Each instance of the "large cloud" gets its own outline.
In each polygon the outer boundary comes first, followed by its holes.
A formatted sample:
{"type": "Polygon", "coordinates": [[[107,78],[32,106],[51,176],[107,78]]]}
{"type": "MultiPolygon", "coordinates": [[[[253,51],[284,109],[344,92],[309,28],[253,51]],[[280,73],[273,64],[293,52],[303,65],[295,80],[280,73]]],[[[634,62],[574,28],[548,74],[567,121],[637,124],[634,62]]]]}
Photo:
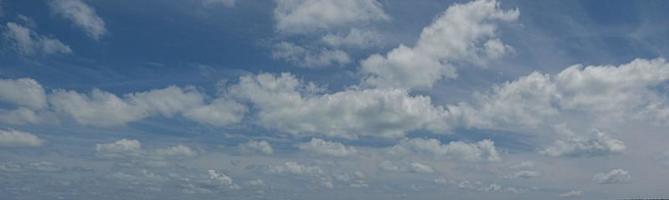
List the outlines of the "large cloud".
{"type": "Polygon", "coordinates": [[[307,32],[319,30],[335,28],[343,26],[349,26],[353,24],[365,23],[373,21],[388,20],[389,18],[384,12],[380,3],[375,0],[341,0],[337,1],[319,0],[276,0],[277,6],[274,11],[274,17],[276,21],[276,26],[279,31],[291,33],[302,32],[307,32]]]}
{"type": "Polygon", "coordinates": [[[104,20],[97,15],[94,9],[82,1],[80,0],[53,0],[49,2],[49,7],[52,12],[60,16],[69,20],[84,31],[90,37],[96,40],[101,39],[107,32],[104,20]]]}
{"type": "Polygon", "coordinates": [[[562,120],[572,117],[580,117],[591,121],[589,123],[636,119],[653,120],[665,120],[660,109],[668,107],[664,95],[654,88],[669,80],[669,66],[664,59],[647,60],[643,59],[637,59],[629,63],[616,66],[585,66],[577,65],[569,67],[556,75],[544,74],[536,72],[509,82],[494,87],[491,91],[476,95],[474,100],[468,103],[462,103],[448,107],[451,114],[459,116],[461,121],[456,123],[469,127],[501,129],[518,129],[522,127],[534,128],[551,126],[562,120]]]}
{"type": "Polygon", "coordinates": [[[9,21],[4,29],[3,35],[13,46],[18,53],[24,55],[38,55],[61,54],[69,54],[73,52],[70,47],[57,39],[37,34],[37,33],[29,28],[9,21]]]}
{"type": "Polygon", "coordinates": [[[435,82],[444,78],[455,78],[457,74],[454,65],[460,62],[467,62],[478,64],[486,59],[499,57],[509,51],[510,47],[496,38],[497,23],[515,21],[519,15],[518,10],[501,10],[496,1],[481,0],[463,4],[458,4],[450,7],[430,25],[424,28],[415,46],[409,47],[402,45],[392,50],[385,55],[375,54],[361,62],[362,66],[361,71],[367,75],[365,82],[377,87],[422,88],[430,88],[435,82]]]}
{"type": "Polygon", "coordinates": [[[36,81],[32,79],[26,78],[19,79],[0,79],[0,101],[26,107],[33,109],[41,109],[46,107],[46,94],[42,86],[36,81]]]}
{"type": "Polygon", "coordinates": [[[155,115],[161,115],[167,117],[172,117],[177,114],[183,114],[188,118],[201,123],[219,126],[232,124],[240,122],[246,110],[242,105],[222,99],[216,99],[210,104],[204,104],[204,95],[192,88],[185,88],[170,86],[170,87],[143,92],[127,94],[123,97],[119,97],[111,93],[96,89],[88,94],[79,93],[75,91],[57,90],[49,95],[49,101],[53,110],[71,117],[77,122],[84,125],[101,126],[117,126],[136,121],[155,115]]]}
{"type": "Polygon", "coordinates": [[[313,84],[304,84],[292,75],[284,73],[280,75],[264,74],[241,77],[239,84],[232,86],[229,93],[251,103],[257,110],[256,116],[258,124],[264,127],[274,129],[293,134],[316,134],[334,137],[354,138],[360,136],[393,137],[403,136],[408,131],[424,129],[437,132],[445,130],[443,121],[445,116],[442,108],[433,106],[429,97],[421,96],[410,96],[405,90],[395,89],[377,89],[363,90],[351,89],[329,94],[318,94],[309,90],[313,90],[313,84]]]}

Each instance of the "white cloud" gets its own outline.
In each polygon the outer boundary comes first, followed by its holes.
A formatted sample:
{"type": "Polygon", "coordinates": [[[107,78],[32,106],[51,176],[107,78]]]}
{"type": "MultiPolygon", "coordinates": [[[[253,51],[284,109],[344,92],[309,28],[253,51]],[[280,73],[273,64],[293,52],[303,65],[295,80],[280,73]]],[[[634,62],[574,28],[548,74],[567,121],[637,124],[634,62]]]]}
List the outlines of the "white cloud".
{"type": "Polygon", "coordinates": [[[38,34],[30,29],[21,25],[12,22],[8,22],[4,31],[3,35],[6,39],[10,41],[13,46],[20,54],[25,55],[38,55],[61,54],[68,54],[72,53],[71,48],[60,41],[60,40],[38,34]]]}
{"type": "Polygon", "coordinates": [[[82,1],[80,0],[53,0],[49,2],[49,7],[52,12],[60,16],[69,20],[84,31],[90,37],[96,40],[101,39],[107,32],[104,21],[97,15],[94,9],[82,1]]]}
{"type": "Polygon", "coordinates": [[[33,109],[41,109],[46,107],[46,94],[43,88],[39,83],[32,79],[26,78],[22,78],[20,79],[0,79],[0,101],[16,105],[23,106],[33,109]]]}
{"type": "Polygon", "coordinates": [[[299,46],[289,42],[282,42],[275,45],[272,50],[272,57],[276,59],[281,59],[303,67],[316,68],[334,65],[339,65],[339,66],[347,64],[351,62],[350,56],[345,51],[333,49],[335,50],[321,48],[315,49],[311,49],[308,47],[299,46]]]}
{"type": "Polygon", "coordinates": [[[267,155],[272,155],[274,151],[272,146],[266,141],[262,141],[264,140],[257,141],[253,140],[248,142],[241,145],[240,146],[240,150],[243,152],[258,152],[267,155]]]}
{"type": "Polygon", "coordinates": [[[381,34],[368,30],[361,29],[357,28],[351,28],[347,33],[343,34],[328,34],[322,37],[321,41],[329,46],[334,47],[356,48],[376,46],[380,44],[383,37],[381,34]]]}
{"type": "Polygon", "coordinates": [[[138,155],[141,151],[141,144],[138,140],[130,139],[122,139],[111,143],[96,144],[96,151],[105,155],[138,155]]]}
{"type": "Polygon", "coordinates": [[[314,134],[335,137],[353,138],[360,136],[393,137],[403,136],[407,131],[423,129],[434,131],[440,131],[445,129],[443,121],[445,116],[442,108],[433,106],[429,97],[421,96],[412,97],[406,91],[397,89],[377,89],[363,90],[351,89],[329,94],[318,94],[311,92],[309,88],[313,89],[313,84],[304,84],[292,75],[284,73],[280,75],[262,74],[254,76],[244,76],[240,78],[240,83],[231,87],[229,93],[252,104],[257,110],[257,123],[263,127],[270,128],[293,134],[314,134]]]}
{"type": "Polygon", "coordinates": [[[325,30],[357,24],[362,24],[375,21],[384,21],[390,19],[384,12],[381,4],[375,0],[340,0],[336,1],[322,0],[277,0],[274,15],[277,30],[287,33],[299,33],[310,32],[320,30],[325,30]]]}
{"type": "Polygon", "coordinates": [[[279,165],[270,165],[268,170],[270,173],[279,174],[286,174],[306,176],[317,176],[323,174],[324,172],[321,168],[317,166],[313,166],[303,165],[296,162],[290,161],[289,161],[279,165]]]}
{"type": "Polygon", "coordinates": [[[197,151],[194,150],[187,146],[179,144],[179,145],[169,147],[156,150],[156,154],[160,156],[177,157],[192,157],[198,155],[197,151]]]}
{"type": "Polygon", "coordinates": [[[579,136],[573,135],[565,140],[558,140],[540,153],[551,156],[571,156],[575,157],[584,156],[602,156],[622,153],[627,148],[622,141],[612,138],[608,134],[594,129],[592,136],[579,136]]]}
{"type": "Polygon", "coordinates": [[[354,147],[349,147],[345,145],[340,143],[327,141],[320,139],[316,138],[312,138],[310,142],[299,144],[298,148],[302,150],[317,154],[324,155],[339,157],[343,157],[358,153],[354,147]]]}
{"type": "Polygon", "coordinates": [[[497,22],[514,22],[519,16],[518,10],[500,10],[497,1],[480,0],[464,4],[459,4],[451,6],[429,26],[424,28],[415,46],[409,47],[402,45],[392,50],[385,55],[375,54],[361,62],[361,71],[368,76],[365,79],[366,83],[378,87],[421,88],[430,88],[436,81],[446,78],[455,78],[457,74],[454,65],[460,62],[469,62],[480,65],[484,60],[497,58],[507,52],[510,47],[502,43],[496,37],[497,22]]]}
{"type": "Polygon", "coordinates": [[[631,176],[628,171],[621,169],[613,169],[612,171],[606,172],[598,173],[593,176],[593,181],[600,184],[617,184],[629,182],[631,180],[631,176]]]}
{"type": "Polygon", "coordinates": [[[564,193],[562,193],[558,196],[565,198],[569,198],[578,197],[582,196],[583,192],[584,191],[576,190],[572,190],[564,193]]]}
{"type": "Polygon", "coordinates": [[[497,161],[501,160],[492,140],[484,140],[474,143],[467,143],[460,141],[454,141],[447,144],[443,144],[435,139],[428,139],[414,138],[412,139],[407,139],[403,140],[399,143],[391,148],[390,153],[396,155],[403,155],[415,153],[458,160],[474,162],[472,161],[497,161]]]}
{"type": "Polygon", "coordinates": [[[473,102],[449,106],[449,112],[463,121],[451,122],[469,127],[501,129],[515,129],[545,127],[553,126],[557,120],[580,116],[587,116],[590,123],[599,122],[613,122],[634,119],[661,121],[666,120],[662,114],[663,108],[669,108],[664,95],[651,88],[669,80],[669,66],[664,59],[647,60],[643,59],[637,59],[629,63],[616,66],[589,66],[585,67],[578,65],[572,66],[555,75],[543,74],[537,72],[494,87],[490,92],[476,95],[473,102]]]}
{"type": "Polygon", "coordinates": [[[203,0],[202,4],[205,6],[219,5],[219,4],[224,6],[228,8],[230,8],[235,7],[236,3],[236,0],[203,0]]]}
{"type": "Polygon", "coordinates": [[[53,110],[70,117],[80,124],[103,127],[118,126],[137,121],[151,116],[160,115],[167,117],[173,117],[178,114],[182,114],[187,118],[200,123],[216,126],[223,126],[238,123],[242,120],[246,109],[243,105],[221,98],[214,99],[211,104],[205,104],[203,94],[190,87],[183,88],[174,86],[166,88],[127,94],[123,98],[111,93],[96,89],[88,94],[79,93],[75,91],[55,90],[49,97],[49,102],[53,110]]]}
{"type": "Polygon", "coordinates": [[[216,170],[208,170],[209,179],[217,183],[224,185],[232,185],[233,183],[233,182],[232,178],[221,172],[217,172],[216,170]]]}
{"type": "Polygon", "coordinates": [[[243,105],[239,103],[223,98],[219,98],[207,105],[204,105],[197,107],[185,112],[184,116],[194,121],[219,127],[224,126],[240,123],[248,109],[243,105]]]}
{"type": "Polygon", "coordinates": [[[435,171],[431,166],[417,162],[394,162],[387,160],[385,160],[379,164],[379,168],[382,170],[393,172],[401,172],[422,173],[434,173],[435,171]]]}
{"type": "Polygon", "coordinates": [[[512,179],[521,178],[526,179],[538,176],[540,175],[540,173],[536,171],[530,170],[519,170],[521,171],[517,171],[506,177],[507,178],[512,179]]]}
{"type": "Polygon", "coordinates": [[[41,146],[44,142],[43,140],[36,136],[30,133],[10,129],[8,130],[0,129],[0,147],[34,147],[41,146]]]}
{"type": "Polygon", "coordinates": [[[32,110],[27,108],[22,107],[11,110],[6,110],[0,109],[0,122],[11,124],[33,124],[37,123],[41,121],[41,118],[39,114],[32,110]]]}
{"type": "Polygon", "coordinates": [[[140,120],[148,116],[148,113],[143,110],[135,109],[132,105],[115,95],[95,88],[90,94],[81,94],[74,91],[57,90],[49,96],[49,101],[55,111],[65,114],[71,117],[77,122],[84,125],[88,125],[105,127],[123,125],[129,122],[140,120]]]}

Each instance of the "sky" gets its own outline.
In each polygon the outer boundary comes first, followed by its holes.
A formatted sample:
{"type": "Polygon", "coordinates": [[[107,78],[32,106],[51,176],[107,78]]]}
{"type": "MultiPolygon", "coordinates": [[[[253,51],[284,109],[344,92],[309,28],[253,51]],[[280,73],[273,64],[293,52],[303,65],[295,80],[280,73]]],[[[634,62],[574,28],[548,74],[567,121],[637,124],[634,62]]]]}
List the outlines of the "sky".
{"type": "Polygon", "coordinates": [[[669,1],[541,1],[485,0],[466,1],[334,0],[0,0],[0,193],[3,199],[198,199],[270,199],[274,200],[383,199],[589,199],[668,198],[669,178],[669,63],[664,57],[669,51],[669,1]]]}

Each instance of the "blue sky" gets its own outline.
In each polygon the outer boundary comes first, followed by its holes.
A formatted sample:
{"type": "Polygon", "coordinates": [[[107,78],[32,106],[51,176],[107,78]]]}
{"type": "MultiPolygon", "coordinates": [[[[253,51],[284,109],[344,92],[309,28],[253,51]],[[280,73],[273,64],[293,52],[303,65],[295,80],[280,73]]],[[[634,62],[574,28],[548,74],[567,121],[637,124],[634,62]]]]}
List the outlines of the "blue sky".
{"type": "Polygon", "coordinates": [[[664,57],[669,51],[668,1],[568,1],[552,2],[488,0],[467,1],[321,0],[146,0],[142,1],[58,0],[0,0],[0,192],[6,199],[477,199],[610,199],[666,197],[669,171],[668,125],[669,117],[669,65],[664,57]]]}

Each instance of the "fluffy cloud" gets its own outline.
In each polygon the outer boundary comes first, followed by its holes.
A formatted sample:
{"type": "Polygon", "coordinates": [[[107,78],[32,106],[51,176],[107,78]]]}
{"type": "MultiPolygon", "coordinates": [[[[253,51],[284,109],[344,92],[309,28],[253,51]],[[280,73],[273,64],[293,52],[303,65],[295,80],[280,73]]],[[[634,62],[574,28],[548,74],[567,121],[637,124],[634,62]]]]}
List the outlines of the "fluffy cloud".
{"type": "Polygon", "coordinates": [[[475,161],[497,161],[501,160],[493,142],[489,140],[484,140],[474,143],[467,143],[460,141],[454,141],[447,144],[443,144],[435,139],[428,139],[415,138],[411,139],[407,139],[403,140],[399,143],[391,148],[390,153],[396,155],[404,155],[410,153],[415,153],[437,157],[442,157],[451,159],[474,162],[475,161]]]}
{"type": "Polygon", "coordinates": [[[276,29],[282,32],[293,33],[307,32],[319,30],[324,30],[357,24],[390,19],[384,12],[380,3],[375,0],[341,0],[337,1],[319,0],[276,0],[277,5],[274,11],[274,17],[276,21],[276,29]]]}
{"type": "Polygon", "coordinates": [[[166,88],[127,94],[123,98],[111,93],[96,89],[88,94],[79,93],[75,91],[55,90],[48,98],[53,110],[70,117],[80,124],[105,127],[122,125],[156,115],[161,115],[167,117],[172,117],[177,114],[182,114],[193,121],[216,126],[228,125],[240,122],[247,109],[241,105],[224,99],[216,99],[210,104],[204,104],[204,95],[192,88],[183,88],[172,86],[166,88]]]}
{"type": "Polygon", "coordinates": [[[317,154],[332,156],[338,157],[342,157],[351,155],[357,153],[357,150],[353,147],[349,147],[345,145],[340,143],[327,141],[317,138],[313,138],[310,142],[299,144],[298,148],[304,151],[311,152],[317,154]]]}
{"type": "Polygon", "coordinates": [[[179,144],[175,146],[159,149],[156,150],[156,154],[159,156],[176,157],[189,157],[196,156],[198,152],[194,150],[187,146],[179,144]]]}
{"type": "Polygon", "coordinates": [[[39,83],[32,79],[26,78],[22,78],[20,79],[0,79],[0,101],[20,106],[24,106],[33,109],[41,109],[46,107],[46,94],[43,88],[39,83]]]}
{"type": "Polygon", "coordinates": [[[194,121],[219,127],[226,126],[234,124],[241,122],[247,110],[245,106],[239,103],[229,100],[223,98],[219,98],[210,103],[210,104],[199,106],[185,112],[184,116],[194,121]]]}
{"type": "Polygon", "coordinates": [[[38,55],[61,54],[68,54],[72,53],[71,48],[60,41],[60,40],[38,34],[30,29],[21,25],[12,22],[8,22],[4,31],[3,36],[9,41],[19,54],[26,55],[38,55]]]}
{"type": "Polygon", "coordinates": [[[274,151],[272,146],[266,141],[257,141],[253,140],[255,141],[250,141],[241,145],[240,146],[240,150],[243,152],[249,152],[247,153],[254,152],[258,152],[267,155],[272,155],[274,151]]]}
{"type": "Polygon", "coordinates": [[[335,65],[339,65],[339,66],[347,64],[351,62],[351,58],[345,51],[334,49],[335,50],[327,49],[310,49],[306,47],[299,46],[289,42],[283,42],[276,44],[272,50],[272,56],[276,59],[282,59],[297,65],[306,67],[315,68],[328,66],[335,65]]]}
{"type": "Polygon", "coordinates": [[[369,47],[379,45],[383,36],[375,32],[368,30],[356,28],[351,28],[348,32],[339,34],[335,33],[328,34],[322,37],[321,41],[329,46],[334,47],[346,47],[350,48],[369,47]]]}
{"type": "Polygon", "coordinates": [[[601,131],[595,130],[591,137],[571,135],[567,140],[559,140],[540,153],[551,156],[571,156],[575,157],[584,156],[598,156],[616,154],[622,153],[627,148],[622,141],[612,138],[607,134],[601,131]]]}
{"type": "Polygon", "coordinates": [[[616,184],[625,183],[631,180],[631,176],[628,171],[621,169],[612,169],[611,171],[607,172],[598,173],[593,176],[593,181],[600,184],[616,184]]]}
{"type": "Polygon", "coordinates": [[[34,147],[41,146],[44,142],[43,140],[36,136],[30,133],[10,129],[8,130],[4,130],[0,129],[0,147],[34,147]]]}
{"type": "Polygon", "coordinates": [[[221,172],[217,172],[216,170],[208,170],[209,179],[217,183],[225,185],[232,185],[233,183],[233,182],[232,178],[221,172]]]}
{"type": "Polygon", "coordinates": [[[107,32],[104,21],[97,15],[94,9],[82,1],[80,0],[53,0],[49,2],[49,7],[52,12],[60,16],[69,20],[84,31],[90,37],[96,40],[98,40],[104,36],[107,32]]]}
{"type": "Polygon", "coordinates": [[[636,119],[657,120],[666,120],[661,113],[662,109],[668,107],[663,95],[653,88],[669,80],[669,66],[664,59],[647,60],[643,59],[637,59],[629,63],[616,66],[585,66],[577,65],[569,67],[556,75],[552,75],[535,72],[523,77],[494,87],[490,92],[476,95],[472,102],[449,106],[449,112],[463,121],[454,122],[469,127],[503,129],[535,128],[542,126],[552,126],[555,122],[575,114],[582,116],[588,116],[592,122],[636,119]]]}
{"type": "Polygon", "coordinates": [[[510,47],[502,43],[495,36],[498,22],[508,22],[515,21],[520,13],[516,10],[502,11],[496,1],[481,0],[463,4],[458,4],[450,7],[430,25],[424,28],[415,46],[409,47],[402,45],[392,50],[385,55],[375,54],[361,62],[361,71],[368,76],[365,79],[366,83],[379,87],[422,88],[430,88],[436,81],[446,78],[455,78],[457,74],[454,65],[460,62],[468,62],[479,64],[483,60],[496,58],[506,53],[510,47]]]}
{"type": "Polygon", "coordinates": [[[138,140],[130,139],[123,139],[110,143],[96,144],[96,152],[106,155],[138,155],[141,151],[141,144],[138,140]]]}
{"type": "Polygon", "coordinates": [[[313,84],[304,84],[292,75],[284,73],[280,75],[262,74],[254,76],[245,76],[240,78],[240,82],[229,89],[230,94],[249,102],[257,109],[257,123],[263,127],[270,128],[293,134],[319,134],[334,137],[352,138],[360,136],[395,137],[403,136],[407,131],[424,129],[434,131],[441,131],[445,129],[443,121],[445,117],[442,108],[433,106],[429,97],[421,96],[412,97],[405,90],[395,89],[379,89],[361,90],[353,89],[327,94],[317,94],[313,92],[313,84]]]}

